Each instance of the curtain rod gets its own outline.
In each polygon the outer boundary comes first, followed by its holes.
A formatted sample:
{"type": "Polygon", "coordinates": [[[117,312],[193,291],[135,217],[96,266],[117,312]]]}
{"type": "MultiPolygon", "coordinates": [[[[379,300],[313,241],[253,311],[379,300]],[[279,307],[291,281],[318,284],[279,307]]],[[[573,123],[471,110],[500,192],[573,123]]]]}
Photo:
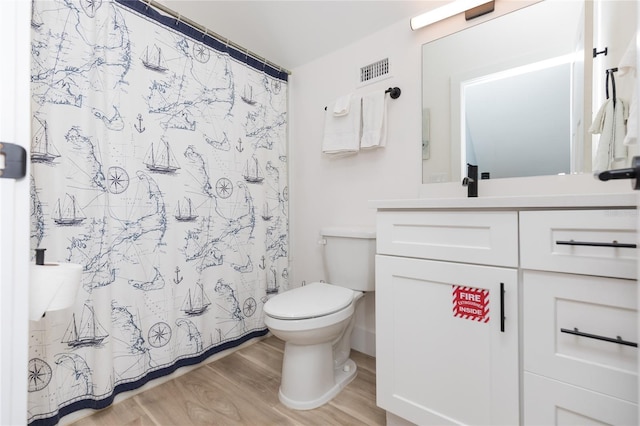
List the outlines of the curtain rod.
{"type": "Polygon", "coordinates": [[[236,43],[227,38],[220,35],[212,31],[190,19],[185,17],[155,0],[145,0],[142,2],[174,18],[178,21],[190,26],[195,29],[222,42],[227,45],[232,47],[251,56],[257,60],[266,64],[276,69],[279,69],[291,76],[292,72],[274,63],[259,55],[236,43]]]}

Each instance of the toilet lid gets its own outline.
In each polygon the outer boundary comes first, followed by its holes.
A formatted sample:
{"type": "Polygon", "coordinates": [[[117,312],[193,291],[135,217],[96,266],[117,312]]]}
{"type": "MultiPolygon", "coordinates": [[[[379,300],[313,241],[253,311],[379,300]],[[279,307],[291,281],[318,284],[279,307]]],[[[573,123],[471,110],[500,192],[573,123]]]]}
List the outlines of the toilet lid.
{"type": "Polygon", "coordinates": [[[272,318],[283,319],[304,319],[318,317],[331,314],[341,310],[348,306],[352,303],[354,292],[350,289],[324,283],[315,282],[307,285],[280,293],[269,300],[264,307],[264,312],[272,318]]]}

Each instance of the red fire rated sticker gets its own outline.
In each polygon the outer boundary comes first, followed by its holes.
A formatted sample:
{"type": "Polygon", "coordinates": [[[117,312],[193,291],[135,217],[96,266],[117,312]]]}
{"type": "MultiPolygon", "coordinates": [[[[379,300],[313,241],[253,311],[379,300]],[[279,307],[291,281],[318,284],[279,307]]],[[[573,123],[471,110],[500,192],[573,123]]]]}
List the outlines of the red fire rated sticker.
{"type": "Polygon", "coordinates": [[[453,285],[453,313],[454,317],[458,317],[470,320],[487,323],[489,322],[489,290],[462,286],[453,285]]]}

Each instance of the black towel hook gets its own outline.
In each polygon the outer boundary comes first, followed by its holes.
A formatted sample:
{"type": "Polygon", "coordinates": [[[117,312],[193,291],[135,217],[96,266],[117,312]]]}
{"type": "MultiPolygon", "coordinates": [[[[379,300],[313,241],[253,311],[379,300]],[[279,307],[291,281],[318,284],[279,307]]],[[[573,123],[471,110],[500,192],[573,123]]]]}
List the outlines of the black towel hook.
{"type": "Polygon", "coordinates": [[[616,91],[614,73],[618,71],[618,68],[611,68],[606,70],[606,89],[605,93],[606,95],[606,99],[609,99],[609,80],[611,80],[612,92],[612,100],[614,108],[615,108],[616,102],[616,91]]]}
{"type": "Polygon", "coordinates": [[[391,98],[394,99],[396,99],[400,97],[401,93],[401,89],[398,87],[394,87],[392,88],[388,88],[385,92],[385,93],[389,93],[391,98]]]}
{"type": "Polygon", "coordinates": [[[593,58],[596,58],[598,55],[603,54],[606,56],[607,56],[608,52],[608,47],[606,47],[601,51],[597,51],[597,48],[594,47],[593,50],[593,58]]]}

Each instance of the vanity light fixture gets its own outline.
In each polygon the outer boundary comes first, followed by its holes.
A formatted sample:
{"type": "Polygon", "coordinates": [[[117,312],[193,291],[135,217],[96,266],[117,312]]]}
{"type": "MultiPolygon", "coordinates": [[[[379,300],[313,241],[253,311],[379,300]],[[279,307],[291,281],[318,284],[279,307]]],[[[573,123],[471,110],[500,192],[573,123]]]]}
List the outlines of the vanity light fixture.
{"type": "Polygon", "coordinates": [[[410,24],[412,30],[416,30],[461,13],[465,11],[465,19],[468,20],[481,16],[494,10],[494,0],[489,1],[485,0],[456,0],[443,6],[426,12],[411,19],[410,24]]]}

